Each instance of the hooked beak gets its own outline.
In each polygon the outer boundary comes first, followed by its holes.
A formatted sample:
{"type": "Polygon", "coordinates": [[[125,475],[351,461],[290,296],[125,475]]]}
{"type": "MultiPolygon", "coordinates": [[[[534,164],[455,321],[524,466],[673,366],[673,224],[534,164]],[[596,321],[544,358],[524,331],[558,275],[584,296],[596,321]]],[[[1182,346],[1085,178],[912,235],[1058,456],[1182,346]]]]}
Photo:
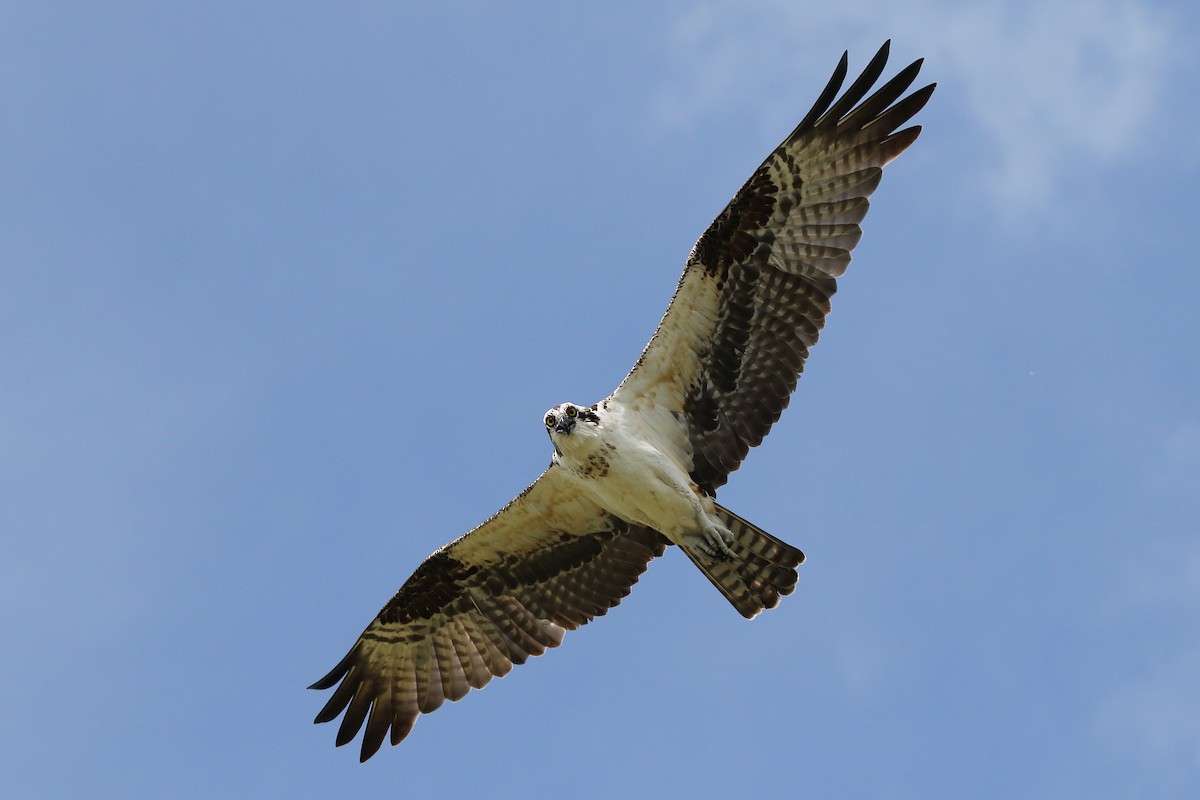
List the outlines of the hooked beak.
{"type": "Polygon", "coordinates": [[[555,426],[555,432],[559,434],[569,434],[573,429],[576,423],[576,419],[562,415],[559,419],[555,426]]]}

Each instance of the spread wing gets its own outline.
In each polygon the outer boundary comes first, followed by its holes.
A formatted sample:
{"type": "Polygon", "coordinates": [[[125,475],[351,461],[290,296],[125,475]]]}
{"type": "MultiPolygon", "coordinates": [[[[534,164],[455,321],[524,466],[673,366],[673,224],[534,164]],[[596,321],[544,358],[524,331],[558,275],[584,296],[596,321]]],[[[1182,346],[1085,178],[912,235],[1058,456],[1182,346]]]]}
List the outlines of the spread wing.
{"type": "Polygon", "coordinates": [[[618,604],[654,557],[663,554],[665,541],[655,532],[619,521],[582,495],[552,466],[529,488],[486,522],[428,557],[377,615],[342,661],[310,689],[337,688],[314,721],[328,722],[345,712],[336,740],[338,747],[351,741],[365,722],[360,758],[363,762],[377,751],[387,735],[394,746],[408,734],[419,714],[433,711],[446,700],[457,700],[519,664],[559,644],[566,630],[573,630],[618,604]]]}
{"type": "Polygon", "coordinates": [[[890,43],[885,43],[859,77],[837,98],[847,72],[846,54],[810,113],[754,173],[696,243],[666,315],[632,371],[613,394],[611,399],[640,411],[672,444],[681,458],[690,459],[692,479],[711,495],[764,437],[788,403],[808,354],[822,328],[838,278],[849,264],[872,193],[880,181],[883,167],[916,140],[920,126],[899,129],[923,107],[936,85],[926,86],[899,100],[914,81],[922,62],[916,61],[868,96],[886,64],[890,43]]]}

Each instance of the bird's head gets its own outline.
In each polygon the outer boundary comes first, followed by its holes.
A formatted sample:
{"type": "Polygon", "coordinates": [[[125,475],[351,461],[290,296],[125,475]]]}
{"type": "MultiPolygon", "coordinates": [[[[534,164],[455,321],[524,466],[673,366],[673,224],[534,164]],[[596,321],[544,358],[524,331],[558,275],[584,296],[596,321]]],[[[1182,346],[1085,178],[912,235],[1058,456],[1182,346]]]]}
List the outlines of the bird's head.
{"type": "Polygon", "coordinates": [[[599,417],[593,408],[584,407],[571,403],[563,403],[548,410],[545,415],[544,422],[548,433],[552,440],[557,436],[569,436],[576,432],[579,426],[585,426],[584,429],[593,428],[599,423],[599,417]]]}

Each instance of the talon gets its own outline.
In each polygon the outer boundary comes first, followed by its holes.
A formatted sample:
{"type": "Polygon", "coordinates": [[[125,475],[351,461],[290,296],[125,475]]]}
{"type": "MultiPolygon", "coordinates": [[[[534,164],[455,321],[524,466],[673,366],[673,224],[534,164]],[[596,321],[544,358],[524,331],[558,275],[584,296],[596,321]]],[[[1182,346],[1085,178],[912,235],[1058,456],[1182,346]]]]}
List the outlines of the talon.
{"type": "Polygon", "coordinates": [[[731,547],[735,536],[729,531],[719,526],[710,526],[705,529],[703,533],[693,535],[689,538],[692,542],[695,549],[713,561],[723,561],[737,557],[731,547]]]}

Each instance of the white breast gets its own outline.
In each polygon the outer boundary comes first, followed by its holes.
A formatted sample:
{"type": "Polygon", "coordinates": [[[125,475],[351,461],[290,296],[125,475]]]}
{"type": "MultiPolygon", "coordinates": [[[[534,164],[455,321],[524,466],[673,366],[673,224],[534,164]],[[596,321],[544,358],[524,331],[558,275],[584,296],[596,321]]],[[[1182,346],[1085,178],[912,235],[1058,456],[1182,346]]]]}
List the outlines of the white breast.
{"type": "Polygon", "coordinates": [[[652,432],[641,430],[636,417],[612,408],[609,413],[603,414],[599,425],[579,424],[570,435],[554,437],[561,455],[555,460],[607,511],[627,521],[651,527],[674,540],[701,529],[705,517],[712,512],[710,499],[702,495],[693,484],[686,469],[668,453],[655,446],[652,432]]]}

